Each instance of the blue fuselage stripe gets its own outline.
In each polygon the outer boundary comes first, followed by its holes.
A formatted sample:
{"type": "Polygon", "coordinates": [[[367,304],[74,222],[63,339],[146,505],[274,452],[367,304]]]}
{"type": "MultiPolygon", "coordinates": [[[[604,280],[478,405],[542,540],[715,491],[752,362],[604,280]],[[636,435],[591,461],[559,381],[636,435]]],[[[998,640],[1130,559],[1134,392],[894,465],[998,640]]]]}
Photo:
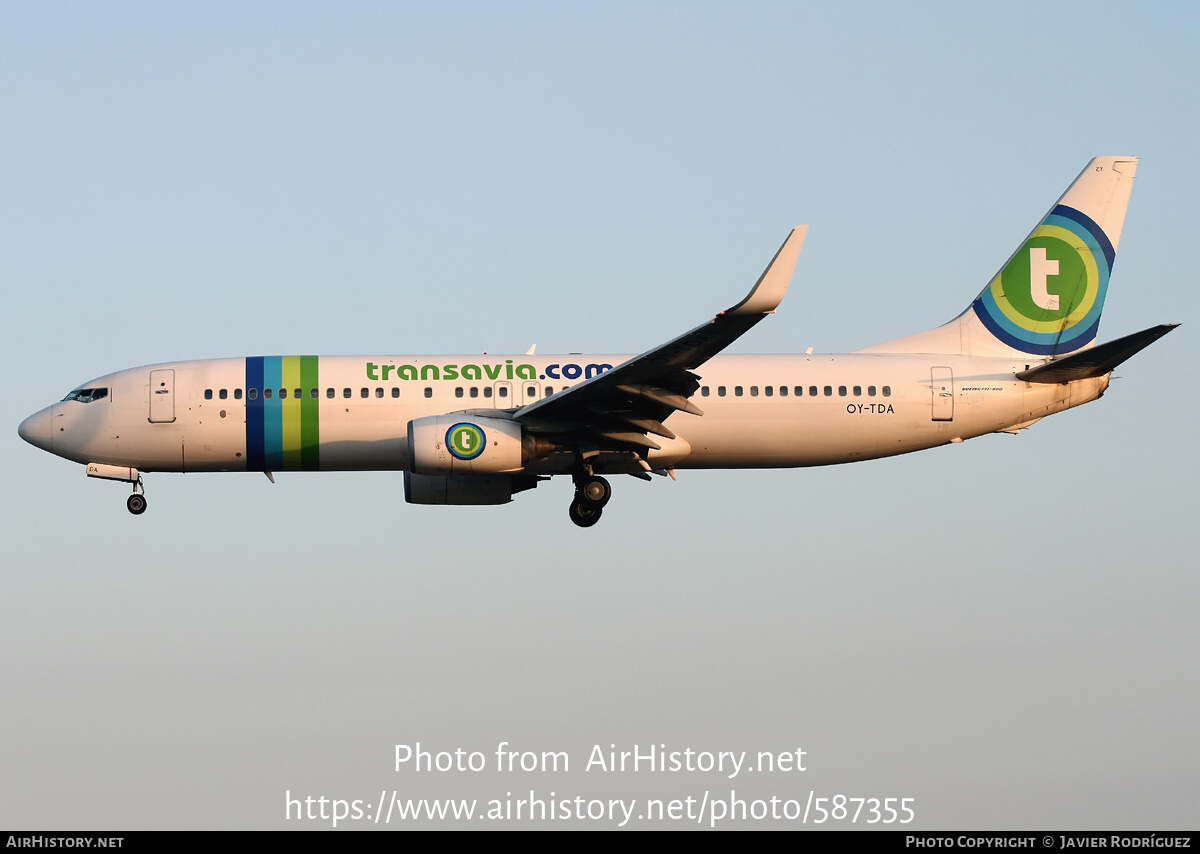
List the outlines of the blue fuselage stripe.
{"type": "Polygon", "coordinates": [[[270,398],[262,401],[264,413],[263,432],[264,462],[267,470],[283,470],[283,402],[278,396],[283,383],[282,374],[282,357],[263,357],[263,370],[264,398],[270,390],[270,398]]]}
{"type": "Polygon", "coordinates": [[[263,374],[264,357],[247,357],[245,366],[247,395],[246,408],[246,423],[247,471],[261,471],[265,469],[265,450],[263,441],[264,431],[264,411],[261,393],[264,387],[263,374]],[[250,389],[256,390],[254,399],[250,399],[250,389]]]}

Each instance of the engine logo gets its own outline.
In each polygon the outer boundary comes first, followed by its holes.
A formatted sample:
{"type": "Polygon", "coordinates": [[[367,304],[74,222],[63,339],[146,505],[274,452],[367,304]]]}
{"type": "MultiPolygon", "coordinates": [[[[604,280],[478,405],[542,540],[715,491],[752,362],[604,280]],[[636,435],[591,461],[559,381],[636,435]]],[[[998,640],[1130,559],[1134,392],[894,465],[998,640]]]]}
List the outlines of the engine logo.
{"type": "Polygon", "coordinates": [[[482,429],[474,424],[462,422],[451,426],[446,434],[446,445],[452,455],[459,460],[468,461],[475,459],[486,449],[486,437],[482,429]]]}

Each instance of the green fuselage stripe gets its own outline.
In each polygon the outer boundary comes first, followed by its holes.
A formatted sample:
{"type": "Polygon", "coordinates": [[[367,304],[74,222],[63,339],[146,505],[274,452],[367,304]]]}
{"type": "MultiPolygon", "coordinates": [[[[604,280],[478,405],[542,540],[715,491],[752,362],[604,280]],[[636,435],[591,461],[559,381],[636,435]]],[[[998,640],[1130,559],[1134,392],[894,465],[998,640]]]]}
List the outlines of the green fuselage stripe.
{"type": "Polygon", "coordinates": [[[318,356],[303,356],[298,358],[300,363],[300,383],[305,392],[300,404],[300,469],[308,471],[318,470],[319,466],[319,425],[320,387],[318,373],[318,356]],[[315,390],[316,398],[310,390],[315,390]]]}

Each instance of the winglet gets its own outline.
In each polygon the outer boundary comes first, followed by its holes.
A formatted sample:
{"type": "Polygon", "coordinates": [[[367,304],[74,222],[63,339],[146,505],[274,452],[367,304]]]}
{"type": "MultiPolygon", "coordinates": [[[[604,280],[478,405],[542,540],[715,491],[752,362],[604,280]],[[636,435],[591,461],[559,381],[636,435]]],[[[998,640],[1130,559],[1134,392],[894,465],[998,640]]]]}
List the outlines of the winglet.
{"type": "Polygon", "coordinates": [[[808,225],[802,225],[793,229],[751,291],[741,302],[727,310],[724,314],[748,315],[773,313],[782,300],[789,284],[807,231],[808,225]]]}

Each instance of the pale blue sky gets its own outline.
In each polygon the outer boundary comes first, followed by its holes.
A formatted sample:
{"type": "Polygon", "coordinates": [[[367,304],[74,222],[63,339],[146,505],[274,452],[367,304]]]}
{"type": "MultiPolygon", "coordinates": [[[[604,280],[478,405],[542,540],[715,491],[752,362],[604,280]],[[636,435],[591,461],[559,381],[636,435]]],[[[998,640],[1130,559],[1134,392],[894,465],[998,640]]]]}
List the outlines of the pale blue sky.
{"type": "Polygon", "coordinates": [[[382,788],[417,797],[494,797],[531,788],[573,797],[683,797],[733,788],[749,797],[914,796],[920,828],[1194,828],[1200,795],[1195,422],[1195,292],[1197,12],[1192,4],[1041,3],[169,4],[0,3],[0,269],[9,385],[0,453],[12,480],[0,520],[6,555],[0,599],[0,825],[53,828],[284,828],[284,792],[373,800],[382,788]],[[691,327],[743,295],[793,224],[811,228],[782,310],[737,343],[736,352],[847,351],[934,326],[962,310],[1092,155],[1142,157],[1100,335],[1107,339],[1164,321],[1188,324],[1122,367],[1105,399],[1010,435],[869,464],[801,471],[682,473],[678,482],[621,482],[600,526],[583,532],[567,521],[568,484],[556,481],[499,508],[409,507],[396,474],[167,475],[148,477],[149,512],[130,517],[124,490],[19,441],[16,423],[92,376],[160,360],[282,353],[641,351],[691,327]],[[391,771],[392,745],[419,741],[434,748],[564,750],[581,769],[593,744],[705,750],[807,750],[809,772],[728,781],[713,775],[413,775],[391,771]]]}

